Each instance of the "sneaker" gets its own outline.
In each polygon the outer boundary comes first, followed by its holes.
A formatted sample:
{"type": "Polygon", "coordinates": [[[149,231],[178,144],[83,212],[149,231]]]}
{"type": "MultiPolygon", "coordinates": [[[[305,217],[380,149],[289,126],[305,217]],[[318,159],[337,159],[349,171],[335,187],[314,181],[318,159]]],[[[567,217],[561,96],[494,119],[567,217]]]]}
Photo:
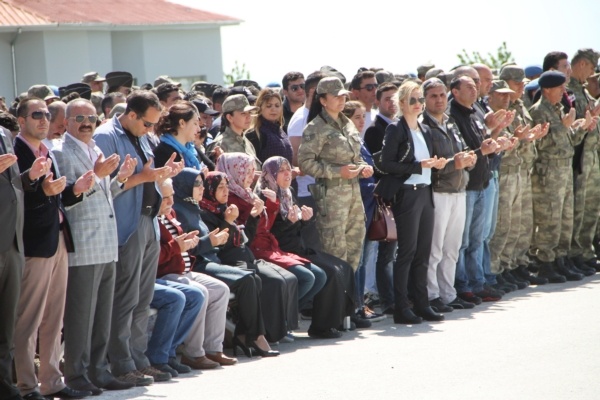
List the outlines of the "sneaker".
{"type": "Polygon", "coordinates": [[[379,296],[377,293],[367,292],[364,297],[364,304],[371,309],[374,309],[376,306],[380,305],[380,301],[379,296]]]}
{"type": "Polygon", "coordinates": [[[482,299],[479,297],[473,294],[473,292],[465,292],[461,293],[458,293],[458,297],[465,301],[478,305],[482,303],[482,299]]]}
{"type": "Polygon", "coordinates": [[[146,386],[150,385],[155,382],[153,376],[143,375],[140,371],[134,370],[128,372],[125,374],[117,377],[117,380],[128,383],[132,383],[136,386],[146,386]]]}
{"type": "Polygon", "coordinates": [[[484,302],[489,302],[501,300],[502,296],[499,292],[492,288],[488,286],[484,285],[484,287],[481,291],[474,293],[474,295],[480,298],[484,302]]]}
{"type": "Polygon", "coordinates": [[[145,375],[147,375],[153,378],[155,382],[163,382],[171,380],[172,376],[169,372],[164,372],[157,369],[152,366],[148,366],[140,370],[139,372],[145,375]]]}
{"type": "Polygon", "coordinates": [[[312,309],[308,309],[306,310],[302,310],[300,313],[300,319],[303,320],[312,320],[312,309]]]}
{"type": "Polygon", "coordinates": [[[362,309],[357,312],[357,314],[360,318],[373,322],[377,322],[382,320],[386,318],[385,314],[380,314],[375,312],[367,306],[365,305],[362,309]]]}
{"type": "Polygon", "coordinates": [[[289,331],[288,332],[284,337],[279,340],[280,343],[293,343],[295,340],[295,336],[294,338],[293,332],[289,331]]]}
{"type": "Polygon", "coordinates": [[[191,373],[192,369],[190,367],[180,363],[175,356],[168,359],[168,365],[179,374],[191,373]]]}
{"type": "Polygon", "coordinates": [[[168,364],[164,363],[166,364],[152,364],[152,367],[162,372],[168,373],[174,378],[178,376],[178,371],[177,371],[168,364]]]}
{"type": "Polygon", "coordinates": [[[435,312],[440,313],[452,312],[454,308],[450,306],[443,303],[442,299],[438,297],[438,298],[435,299],[430,301],[429,303],[431,307],[435,312]]]}
{"type": "Polygon", "coordinates": [[[350,316],[351,320],[351,324],[352,323],[355,325],[356,329],[368,328],[372,325],[371,321],[361,318],[357,313],[356,315],[350,316]]]}
{"type": "Polygon", "coordinates": [[[471,309],[475,307],[475,304],[471,302],[465,301],[459,297],[457,296],[454,300],[447,304],[454,309],[471,309]]]}

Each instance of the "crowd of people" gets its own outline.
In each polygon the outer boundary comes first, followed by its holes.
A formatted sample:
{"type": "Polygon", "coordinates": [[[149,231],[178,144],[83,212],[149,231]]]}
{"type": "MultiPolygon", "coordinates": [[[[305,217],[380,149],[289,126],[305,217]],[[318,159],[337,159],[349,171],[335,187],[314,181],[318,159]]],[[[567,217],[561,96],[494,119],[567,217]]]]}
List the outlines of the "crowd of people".
{"type": "Polygon", "coordinates": [[[600,271],[598,239],[600,208],[598,52],[581,49],[570,59],[564,52],[548,52],[541,67],[507,63],[496,71],[483,64],[463,65],[446,72],[432,65],[419,66],[417,76],[395,74],[379,68],[361,68],[348,83],[342,73],[328,66],[307,75],[291,71],[279,82],[263,87],[248,79],[229,87],[196,81],[188,92],[166,75],[137,88],[129,72],[86,73],[80,82],[60,88],[36,84],[0,112],[0,217],[5,227],[0,232],[0,399],[78,398],[165,381],[194,370],[236,365],[238,352],[248,357],[278,357],[299,328],[299,319],[310,320],[309,338],[336,339],[346,330],[364,329],[390,315],[397,324],[415,325],[427,321],[443,321],[445,313],[499,300],[507,293],[535,285],[581,280],[600,271]],[[372,241],[369,231],[381,207],[392,210],[395,237],[372,241]],[[227,326],[233,354],[224,354],[227,326]]]}

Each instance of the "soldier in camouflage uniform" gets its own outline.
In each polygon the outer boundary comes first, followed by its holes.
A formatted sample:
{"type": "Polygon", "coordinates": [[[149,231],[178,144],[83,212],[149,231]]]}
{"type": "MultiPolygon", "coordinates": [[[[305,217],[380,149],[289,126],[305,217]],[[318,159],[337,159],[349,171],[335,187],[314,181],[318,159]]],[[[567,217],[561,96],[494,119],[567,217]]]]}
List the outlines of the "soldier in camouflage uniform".
{"type": "Polygon", "coordinates": [[[315,177],[317,185],[325,186],[323,199],[315,198],[318,212],[316,223],[325,252],[346,260],[356,272],[359,264],[365,232],[365,214],[358,182],[359,176],[368,177],[373,174],[373,170],[360,156],[361,143],[359,133],[352,122],[342,112],[348,91],[344,89],[342,82],[337,77],[328,77],[322,79],[318,84],[308,118],[309,122],[304,131],[301,144],[298,151],[298,161],[302,173],[315,177]]]}
{"type": "Polygon", "coordinates": [[[514,92],[511,96],[510,110],[515,112],[515,118],[510,128],[513,133],[520,125],[529,128],[529,132],[524,132],[520,140],[517,150],[521,163],[519,167],[520,193],[521,202],[519,215],[513,210],[512,224],[518,224],[519,228],[516,236],[512,258],[512,265],[517,267],[511,273],[535,286],[548,283],[547,279],[535,276],[530,273],[527,267],[530,263],[529,252],[533,231],[533,213],[531,179],[534,163],[537,153],[535,146],[535,140],[547,133],[548,124],[544,127],[540,125],[533,126],[533,121],[522,99],[524,88],[524,82],[525,74],[523,68],[511,64],[502,69],[500,76],[514,92]]]}
{"type": "MultiPolygon", "coordinates": [[[[588,275],[592,275],[596,269],[600,270],[600,264],[596,258],[593,246],[593,240],[600,212],[600,172],[598,155],[599,131],[598,126],[594,124],[589,128],[582,145],[583,147],[574,161],[574,189],[575,193],[573,235],[571,245],[571,250],[569,255],[578,268],[588,275]]],[[[593,114],[597,114],[600,110],[595,109],[595,101],[584,86],[588,77],[592,75],[597,65],[600,54],[589,48],[577,51],[572,60],[572,73],[568,86],[573,92],[575,97],[574,106],[577,118],[585,118],[586,111],[591,110],[593,114]]]]}
{"type": "Polygon", "coordinates": [[[540,262],[539,276],[547,278],[552,282],[583,279],[583,275],[572,270],[567,256],[569,251],[573,229],[573,190],[572,161],[575,146],[582,141],[591,120],[575,120],[575,109],[565,116],[561,102],[567,76],[557,71],[546,71],[539,79],[541,97],[529,110],[534,123],[549,123],[550,127],[547,135],[538,142],[538,156],[535,162],[532,183],[534,223],[537,228],[532,241],[532,250],[540,262]]]}

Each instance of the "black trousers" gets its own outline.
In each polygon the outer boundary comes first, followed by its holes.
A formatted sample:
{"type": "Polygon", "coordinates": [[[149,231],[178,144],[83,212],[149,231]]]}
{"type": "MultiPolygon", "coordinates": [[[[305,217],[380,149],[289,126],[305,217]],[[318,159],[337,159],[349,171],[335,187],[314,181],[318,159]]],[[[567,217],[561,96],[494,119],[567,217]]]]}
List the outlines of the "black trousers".
{"type": "Polygon", "coordinates": [[[395,309],[399,311],[410,307],[409,296],[409,290],[416,310],[421,310],[428,307],[427,276],[434,222],[434,210],[431,186],[414,190],[400,190],[392,206],[392,211],[396,222],[398,241],[397,255],[393,270],[393,280],[395,309]]]}

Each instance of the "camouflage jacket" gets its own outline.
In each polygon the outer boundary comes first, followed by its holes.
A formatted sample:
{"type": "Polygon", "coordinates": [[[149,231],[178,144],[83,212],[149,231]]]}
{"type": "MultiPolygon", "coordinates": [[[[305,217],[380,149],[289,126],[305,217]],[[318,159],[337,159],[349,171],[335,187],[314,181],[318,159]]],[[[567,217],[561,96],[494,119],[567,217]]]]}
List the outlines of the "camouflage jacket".
{"type": "Polygon", "coordinates": [[[362,165],[367,165],[360,155],[361,143],[358,131],[352,122],[344,115],[340,113],[339,118],[340,126],[326,111],[322,112],[310,122],[303,131],[302,141],[298,151],[298,161],[302,172],[315,178],[324,178],[329,179],[341,177],[341,167],[349,164],[362,165]]]}
{"type": "MultiPolygon", "coordinates": [[[[509,106],[509,111],[516,111],[515,118],[510,128],[512,133],[520,125],[528,125],[530,129],[534,127],[533,121],[524,103],[521,99],[518,99],[509,106]]],[[[537,153],[534,142],[520,141],[518,148],[518,153],[524,167],[530,169],[533,165],[533,163],[537,155],[537,153]]]]}
{"type": "MultiPolygon", "coordinates": [[[[575,98],[574,106],[576,110],[576,118],[584,118],[590,102],[593,105],[595,101],[584,86],[576,79],[571,78],[567,88],[573,91],[575,98]]],[[[599,141],[599,129],[598,126],[596,128],[588,133],[585,138],[586,149],[593,151],[597,149],[599,141]]]]}
{"type": "Polygon", "coordinates": [[[562,117],[564,116],[563,107],[560,103],[553,105],[542,95],[540,99],[533,105],[529,111],[534,123],[537,124],[549,122],[550,126],[548,134],[537,143],[538,158],[543,159],[565,159],[572,158],[574,154],[574,146],[578,145],[583,140],[586,130],[579,128],[575,131],[571,128],[565,127],[562,122],[562,117]]]}
{"type": "Polygon", "coordinates": [[[210,145],[212,150],[218,145],[225,153],[238,152],[245,153],[251,156],[255,159],[256,171],[261,171],[261,164],[256,155],[255,149],[251,142],[243,135],[239,135],[233,131],[230,127],[227,127],[224,132],[217,136],[214,141],[210,145]]]}

